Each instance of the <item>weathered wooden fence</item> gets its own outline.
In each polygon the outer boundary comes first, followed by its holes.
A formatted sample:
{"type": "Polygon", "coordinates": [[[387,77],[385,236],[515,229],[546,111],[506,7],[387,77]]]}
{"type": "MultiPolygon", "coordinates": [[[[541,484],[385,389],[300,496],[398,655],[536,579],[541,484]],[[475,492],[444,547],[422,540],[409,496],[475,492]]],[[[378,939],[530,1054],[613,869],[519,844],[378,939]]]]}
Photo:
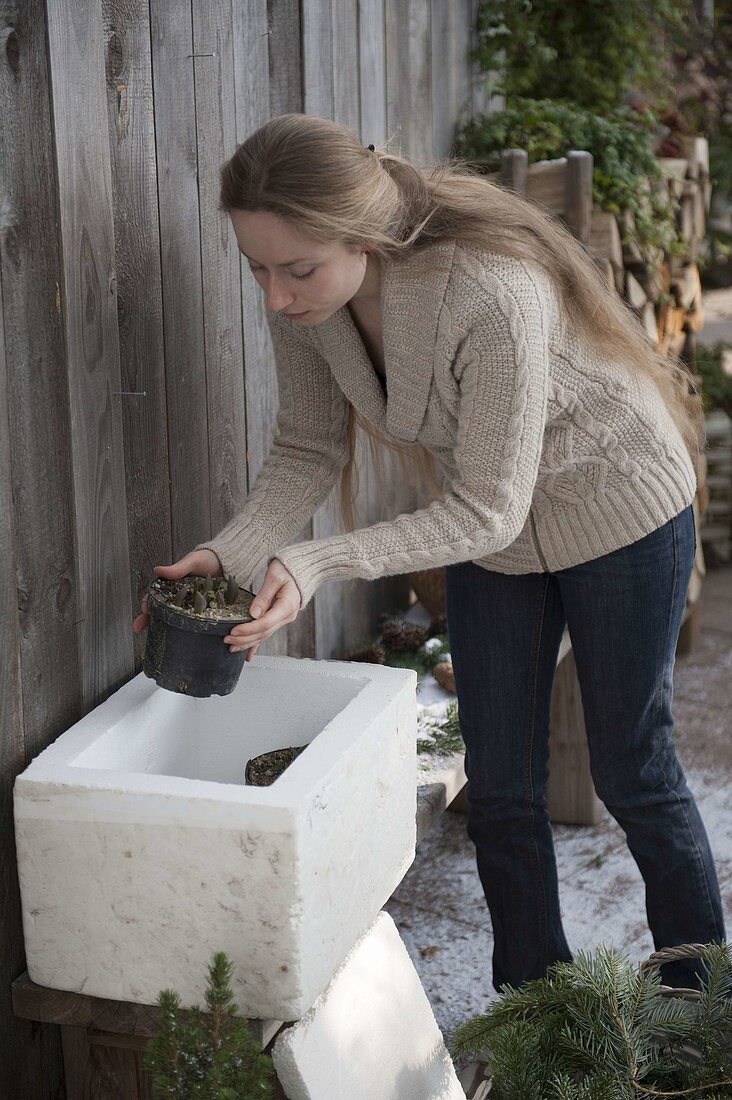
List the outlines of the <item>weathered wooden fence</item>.
{"type": "MultiPolygon", "coordinates": [[[[13,1019],[9,984],[25,969],[12,818],[12,784],[17,773],[60,733],[140,670],[145,639],[130,630],[153,565],[172,562],[223,525],[242,504],[268,450],[276,408],[276,383],[261,293],[241,261],[228,218],[217,211],[219,166],[250,132],[273,115],[299,110],[345,122],[368,144],[395,135],[394,147],[420,164],[450,151],[456,120],[485,107],[481,82],[467,59],[476,0],[5,0],[0,5],[0,482],[2,573],[0,583],[0,929],[0,1097],[27,1100],[65,1096],[58,1028],[13,1019]]],[[[325,587],[288,632],[282,630],[262,651],[328,657],[372,627],[375,607],[404,590],[394,580],[325,587]]],[[[299,537],[329,533],[331,520],[324,506],[299,537]]]]}

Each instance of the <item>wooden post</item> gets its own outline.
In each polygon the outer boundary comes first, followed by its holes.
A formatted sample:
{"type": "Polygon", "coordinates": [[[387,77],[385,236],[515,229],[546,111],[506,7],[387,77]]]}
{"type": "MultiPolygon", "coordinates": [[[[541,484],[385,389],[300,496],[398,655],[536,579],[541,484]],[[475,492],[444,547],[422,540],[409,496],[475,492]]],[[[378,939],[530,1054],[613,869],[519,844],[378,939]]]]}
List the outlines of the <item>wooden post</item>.
{"type": "Polygon", "coordinates": [[[550,717],[550,751],[548,793],[548,809],[553,823],[594,825],[599,822],[602,812],[602,804],[595,791],[590,771],[589,757],[581,695],[573,652],[571,649],[557,667],[553,688],[550,717]]]}
{"type": "MultiPolygon", "coordinates": [[[[559,650],[552,694],[550,717],[550,755],[547,800],[550,817],[554,823],[595,825],[599,822],[602,812],[602,804],[595,792],[589,765],[589,756],[580,689],[568,631],[566,627],[559,650]]],[[[468,783],[448,805],[449,810],[464,813],[469,813],[468,783]]]]}
{"type": "Polygon", "coordinates": [[[528,155],[527,151],[522,149],[507,149],[502,152],[500,177],[501,183],[510,188],[518,194],[524,195],[527,189],[528,155]]]}
{"type": "Polygon", "coordinates": [[[585,244],[589,241],[592,222],[593,195],[592,190],[593,168],[594,161],[591,152],[572,150],[567,155],[565,221],[575,237],[585,244]]]}

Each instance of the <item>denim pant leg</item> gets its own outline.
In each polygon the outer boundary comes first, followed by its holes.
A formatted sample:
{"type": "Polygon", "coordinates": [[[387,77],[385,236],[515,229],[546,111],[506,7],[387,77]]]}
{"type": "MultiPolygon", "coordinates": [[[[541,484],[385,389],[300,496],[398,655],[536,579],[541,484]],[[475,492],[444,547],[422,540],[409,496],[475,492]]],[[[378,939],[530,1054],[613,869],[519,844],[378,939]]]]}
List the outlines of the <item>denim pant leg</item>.
{"type": "Polygon", "coordinates": [[[515,986],[544,975],[549,963],[573,960],[561,923],[553,839],[546,804],[549,717],[552,683],[565,620],[557,583],[551,574],[504,575],[466,562],[446,567],[446,609],[461,728],[466,747],[469,811],[467,833],[476,846],[477,867],[490,913],[494,932],[493,985],[497,991],[505,982],[515,986]]]}
{"type": "MultiPolygon", "coordinates": [[[[678,760],[673,742],[672,681],[677,639],[695,552],[694,514],[690,506],[660,528],[632,544],[588,562],[554,574],[558,580],[573,647],[584,710],[593,779],[597,793],[626,834],[628,845],[645,882],[647,918],[656,948],[725,939],[722,905],[713,859],[706,831],[678,760]]],[[[660,972],[666,984],[698,987],[699,963],[683,961],[665,965],[660,972]]]]}

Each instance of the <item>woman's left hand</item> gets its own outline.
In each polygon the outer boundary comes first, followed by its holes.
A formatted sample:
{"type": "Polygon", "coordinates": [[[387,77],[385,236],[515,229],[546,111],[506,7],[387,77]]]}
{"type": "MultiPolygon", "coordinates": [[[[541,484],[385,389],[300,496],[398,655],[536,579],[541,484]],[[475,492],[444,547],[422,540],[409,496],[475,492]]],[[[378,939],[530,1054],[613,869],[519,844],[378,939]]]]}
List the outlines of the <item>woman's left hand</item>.
{"type": "Polygon", "coordinates": [[[297,617],[301,604],[301,595],[294,579],[290,573],[278,559],[274,558],[269,565],[261,587],[250,607],[250,613],[257,620],[235,626],[223,641],[229,645],[232,652],[248,649],[246,661],[250,663],[260,644],[282,626],[294,621],[297,617]]]}

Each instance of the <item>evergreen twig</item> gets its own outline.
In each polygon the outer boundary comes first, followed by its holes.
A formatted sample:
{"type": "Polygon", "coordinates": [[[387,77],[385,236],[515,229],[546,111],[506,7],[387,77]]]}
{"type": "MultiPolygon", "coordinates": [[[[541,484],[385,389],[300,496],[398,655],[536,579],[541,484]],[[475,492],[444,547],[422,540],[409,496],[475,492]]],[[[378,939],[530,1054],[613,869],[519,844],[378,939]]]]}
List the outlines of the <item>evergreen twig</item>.
{"type": "Polygon", "coordinates": [[[447,704],[445,714],[442,718],[429,714],[423,714],[419,721],[419,726],[430,733],[429,738],[418,738],[417,745],[417,753],[429,753],[435,755],[452,755],[458,753],[465,753],[465,745],[462,736],[459,723],[457,700],[450,700],[447,704]]]}
{"type": "Polygon", "coordinates": [[[235,1015],[237,1011],[230,985],[234,966],[223,951],[213,953],[205,996],[208,1012],[203,1014],[198,1006],[181,1010],[179,994],[171,990],[162,990],[157,1000],[161,1008],[156,1035],[149,1041],[144,1056],[144,1067],[153,1074],[153,1093],[157,1100],[251,1100],[271,1100],[274,1069],[271,1061],[252,1037],[246,1020],[235,1015]]]}
{"type": "Polygon", "coordinates": [[[727,944],[708,944],[700,953],[705,969],[699,1003],[665,996],[657,968],[634,970],[626,958],[603,944],[593,954],[579,953],[573,963],[555,963],[543,978],[514,989],[507,984],[487,1013],[459,1025],[448,1039],[453,1058],[476,1056],[489,1063],[493,1077],[493,1096],[500,1100],[641,1100],[645,1097],[695,1097],[712,1100],[732,1097],[732,999],[732,958],[727,944]]]}

